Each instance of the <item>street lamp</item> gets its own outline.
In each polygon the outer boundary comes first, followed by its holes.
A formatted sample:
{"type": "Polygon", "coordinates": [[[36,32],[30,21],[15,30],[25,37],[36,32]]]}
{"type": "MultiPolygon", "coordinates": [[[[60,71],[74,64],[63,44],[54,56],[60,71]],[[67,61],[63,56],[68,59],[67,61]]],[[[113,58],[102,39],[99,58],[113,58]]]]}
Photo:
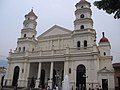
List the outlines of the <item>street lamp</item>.
{"type": "Polygon", "coordinates": [[[59,71],[58,69],[55,76],[56,78],[56,85],[57,85],[60,90],[61,88],[61,84],[60,77],[61,79],[59,72],[59,71]]]}

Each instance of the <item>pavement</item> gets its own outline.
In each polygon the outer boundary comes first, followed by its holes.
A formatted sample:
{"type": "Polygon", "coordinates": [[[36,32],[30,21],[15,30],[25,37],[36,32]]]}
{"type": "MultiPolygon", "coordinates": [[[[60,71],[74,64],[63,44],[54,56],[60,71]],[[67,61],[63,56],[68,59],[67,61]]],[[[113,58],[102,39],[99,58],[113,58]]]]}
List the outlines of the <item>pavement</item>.
{"type": "Polygon", "coordinates": [[[1,89],[0,90],[38,90],[37,88],[33,89],[27,88],[21,88],[19,87],[16,89],[13,87],[4,87],[1,89]]]}
{"type": "Polygon", "coordinates": [[[4,87],[0,89],[0,90],[31,90],[28,88],[19,88],[19,87],[16,89],[13,87],[4,87]]]}

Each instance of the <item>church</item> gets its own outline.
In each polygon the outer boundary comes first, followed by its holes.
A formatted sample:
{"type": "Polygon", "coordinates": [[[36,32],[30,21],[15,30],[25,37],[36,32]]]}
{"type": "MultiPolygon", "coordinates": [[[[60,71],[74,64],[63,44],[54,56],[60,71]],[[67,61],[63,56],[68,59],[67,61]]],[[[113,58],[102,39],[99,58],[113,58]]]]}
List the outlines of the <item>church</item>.
{"type": "Polygon", "coordinates": [[[14,86],[18,83],[18,87],[29,87],[33,80],[36,88],[40,85],[43,87],[49,85],[52,90],[55,86],[57,86],[61,89],[64,82],[64,78],[67,74],[69,78],[70,90],[85,90],[90,88],[92,89],[99,88],[103,88],[103,90],[113,90],[114,88],[114,70],[112,66],[112,62],[113,56],[111,56],[111,47],[110,42],[108,38],[106,38],[105,34],[103,31],[99,43],[96,43],[96,31],[93,27],[93,20],[91,17],[92,13],[91,9],[91,5],[88,1],[84,0],[80,0],[75,6],[76,7],[75,14],[74,26],[74,30],[70,30],[60,26],[56,25],[50,28],[39,36],[36,36],[37,32],[36,28],[37,24],[36,19],[37,21],[37,17],[32,8],[29,13],[25,15],[25,19],[23,22],[23,27],[21,30],[21,35],[17,40],[17,45],[15,50],[14,51],[10,50],[8,58],[8,64],[7,73],[5,77],[5,84],[9,86],[14,86]]]}

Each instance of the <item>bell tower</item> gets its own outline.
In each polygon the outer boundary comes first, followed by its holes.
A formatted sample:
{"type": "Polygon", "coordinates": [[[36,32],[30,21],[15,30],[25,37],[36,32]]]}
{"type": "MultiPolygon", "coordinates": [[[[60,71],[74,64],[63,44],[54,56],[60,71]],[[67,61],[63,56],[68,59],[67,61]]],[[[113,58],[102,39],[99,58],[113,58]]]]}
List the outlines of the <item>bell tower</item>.
{"type": "Polygon", "coordinates": [[[92,13],[92,11],[90,7],[91,7],[91,5],[88,1],[84,0],[80,0],[75,6],[76,7],[75,14],[74,29],[73,33],[74,39],[74,46],[80,48],[85,47],[83,48],[91,47],[93,46],[96,40],[96,32],[93,28],[93,21],[91,17],[92,13]]]}
{"type": "Polygon", "coordinates": [[[91,18],[92,12],[90,8],[91,7],[90,3],[85,0],[82,0],[78,2],[75,6],[76,7],[75,16],[76,18],[74,22],[74,29],[77,30],[81,30],[90,28],[91,30],[93,27],[93,20],[91,18]]]}
{"type": "Polygon", "coordinates": [[[23,23],[23,29],[21,31],[21,38],[28,37],[33,37],[34,38],[35,37],[37,32],[36,33],[36,28],[37,22],[36,21],[37,17],[33,11],[33,9],[31,9],[31,10],[26,16],[25,14],[25,19],[23,23]]]}
{"type": "Polygon", "coordinates": [[[25,20],[23,22],[23,29],[21,31],[21,36],[22,37],[18,38],[17,45],[17,51],[20,52],[25,52],[26,50],[29,51],[34,51],[35,47],[37,43],[36,37],[37,31],[36,30],[37,22],[36,21],[37,17],[33,11],[33,9],[31,9],[31,11],[27,14],[25,16],[25,20]]]}

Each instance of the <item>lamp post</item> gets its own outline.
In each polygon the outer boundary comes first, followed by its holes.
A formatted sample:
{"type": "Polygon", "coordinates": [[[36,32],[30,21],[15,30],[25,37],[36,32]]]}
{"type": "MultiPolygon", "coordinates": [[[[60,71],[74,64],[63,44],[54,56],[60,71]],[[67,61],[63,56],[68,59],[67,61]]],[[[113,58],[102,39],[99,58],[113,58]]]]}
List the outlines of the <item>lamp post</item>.
{"type": "Polygon", "coordinates": [[[56,78],[56,85],[58,86],[59,90],[61,90],[61,83],[60,78],[61,78],[59,74],[59,70],[58,69],[55,76],[56,78]]]}
{"type": "Polygon", "coordinates": [[[93,90],[93,82],[91,83],[92,85],[92,90],[93,90]]]}

